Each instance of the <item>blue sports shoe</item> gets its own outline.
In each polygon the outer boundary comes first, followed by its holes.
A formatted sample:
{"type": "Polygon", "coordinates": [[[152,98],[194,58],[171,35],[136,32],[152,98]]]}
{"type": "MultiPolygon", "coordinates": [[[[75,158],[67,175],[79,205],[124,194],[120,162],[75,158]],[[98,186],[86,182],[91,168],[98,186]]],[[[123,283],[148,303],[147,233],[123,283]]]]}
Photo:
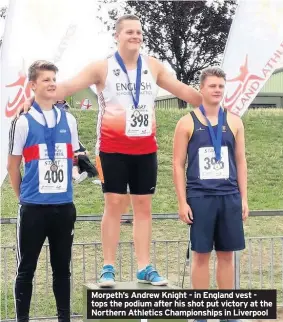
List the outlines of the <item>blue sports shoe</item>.
{"type": "Polygon", "coordinates": [[[168,281],[164,278],[160,276],[156,270],[152,265],[148,265],[146,268],[141,271],[138,271],[137,274],[137,279],[139,283],[151,284],[157,286],[166,286],[168,283],[168,281]]]}
{"type": "Polygon", "coordinates": [[[115,280],[115,270],[113,266],[111,265],[104,265],[102,270],[100,278],[98,282],[99,287],[113,287],[116,285],[115,280]]]}

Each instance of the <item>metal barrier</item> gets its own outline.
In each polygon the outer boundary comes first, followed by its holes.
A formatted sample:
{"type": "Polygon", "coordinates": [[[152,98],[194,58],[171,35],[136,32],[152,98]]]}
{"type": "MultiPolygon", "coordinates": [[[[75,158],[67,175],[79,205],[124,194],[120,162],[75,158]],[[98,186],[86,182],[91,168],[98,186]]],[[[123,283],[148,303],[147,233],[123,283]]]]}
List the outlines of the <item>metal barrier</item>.
{"type": "MultiPolygon", "coordinates": [[[[255,210],[249,212],[249,216],[283,216],[283,210],[255,210]]],[[[77,222],[88,221],[101,221],[103,215],[101,214],[94,215],[92,214],[87,214],[83,215],[79,215],[76,220],[77,222]]],[[[162,214],[155,213],[151,215],[153,220],[158,220],[179,219],[179,218],[178,214],[174,213],[162,214]]],[[[15,217],[11,218],[0,218],[0,224],[15,224],[17,223],[17,219],[18,218],[15,217]]],[[[124,214],[126,215],[122,215],[122,220],[131,220],[133,219],[133,215],[129,214],[124,214]]]]}
{"type": "MultiPolygon", "coordinates": [[[[278,305],[283,307],[283,236],[275,237],[256,237],[246,238],[246,250],[235,253],[235,282],[236,288],[258,289],[273,288],[277,289],[278,299],[278,305]]],[[[92,243],[75,243],[72,252],[71,268],[72,272],[71,279],[71,304],[73,317],[82,317],[82,284],[88,282],[97,282],[103,260],[101,242],[92,243]]],[[[162,240],[160,241],[152,241],[151,254],[152,263],[157,267],[160,272],[168,278],[173,285],[191,288],[191,264],[186,255],[188,247],[188,240],[162,240]]],[[[32,320],[50,319],[57,313],[52,288],[52,278],[49,254],[49,244],[44,244],[39,260],[33,284],[33,292],[30,315],[32,320]]],[[[12,321],[15,315],[14,308],[13,288],[16,269],[16,247],[12,246],[1,246],[1,280],[2,284],[1,297],[1,321],[5,322],[12,321]]],[[[136,264],[134,257],[134,246],[132,241],[128,242],[119,242],[116,265],[117,271],[117,280],[122,281],[135,280],[136,264]]],[[[213,251],[211,263],[211,287],[216,288],[215,270],[216,266],[216,257],[213,251]]],[[[78,222],[100,220],[101,216],[78,216],[78,222]]],[[[155,214],[152,218],[165,219],[174,219],[179,217],[175,214],[159,215],[155,214]]],[[[15,218],[6,219],[2,218],[1,223],[16,223],[15,218]]],[[[272,215],[283,215],[283,211],[273,211],[272,215]]],[[[123,220],[131,220],[132,216],[123,216],[123,220]]],[[[267,214],[271,216],[271,212],[261,212],[267,214]]],[[[256,215],[256,212],[250,214],[256,215]]]]}

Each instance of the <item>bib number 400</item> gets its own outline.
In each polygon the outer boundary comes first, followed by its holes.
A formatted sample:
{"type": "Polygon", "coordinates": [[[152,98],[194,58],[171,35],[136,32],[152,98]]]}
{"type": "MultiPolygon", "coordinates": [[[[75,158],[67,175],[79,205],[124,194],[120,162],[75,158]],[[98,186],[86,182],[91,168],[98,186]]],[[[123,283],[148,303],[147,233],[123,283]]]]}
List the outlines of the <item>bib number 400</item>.
{"type": "Polygon", "coordinates": [[[59,182],[59,183],[63,182],[64,178],[64,174],[62,169],[60,169],[56,171],[47,170],[44,177],[44,180],[47,180],[48,183],[55,183],[59,182]]]}

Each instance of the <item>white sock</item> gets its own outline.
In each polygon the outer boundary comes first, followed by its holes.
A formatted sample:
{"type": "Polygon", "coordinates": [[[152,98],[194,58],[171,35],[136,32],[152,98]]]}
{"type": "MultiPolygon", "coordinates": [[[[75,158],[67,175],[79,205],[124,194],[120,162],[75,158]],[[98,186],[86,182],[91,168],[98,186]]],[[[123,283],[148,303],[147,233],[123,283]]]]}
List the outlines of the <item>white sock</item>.
{"type": "Polygon", "coordinates": [[[138,272],[140,272],[146,269],[147,266],[146,266],[143,268],[138,270],[138,272]]]}

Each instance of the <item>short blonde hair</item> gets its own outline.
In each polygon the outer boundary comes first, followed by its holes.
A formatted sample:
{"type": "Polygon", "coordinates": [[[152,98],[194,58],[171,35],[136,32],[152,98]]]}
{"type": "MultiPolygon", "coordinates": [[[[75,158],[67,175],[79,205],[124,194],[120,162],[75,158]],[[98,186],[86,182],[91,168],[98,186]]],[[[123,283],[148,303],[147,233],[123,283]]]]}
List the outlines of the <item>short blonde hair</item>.
{"type": "Polygon", "coordinates": [[[44,60],[37,60],[29,67],[28,72],[28,80],[31,81],[36,81],[37,77],[38,77],[39,71],[43,71],[45,70],[52,71],[56,73],[58,72],[58,68],[51,62],[44,60]]]}
{"type": "Polygon", "coordinates": [[[123,21],[128,20],[133,20],[140,21],[140,19],[135,15],[131,14],[127,14],[125,15],[124,15],[119,18],[118,19],[115,24],[115,29],[117,33],[120,32],[121,28],[121,25],[123,21]]]}

